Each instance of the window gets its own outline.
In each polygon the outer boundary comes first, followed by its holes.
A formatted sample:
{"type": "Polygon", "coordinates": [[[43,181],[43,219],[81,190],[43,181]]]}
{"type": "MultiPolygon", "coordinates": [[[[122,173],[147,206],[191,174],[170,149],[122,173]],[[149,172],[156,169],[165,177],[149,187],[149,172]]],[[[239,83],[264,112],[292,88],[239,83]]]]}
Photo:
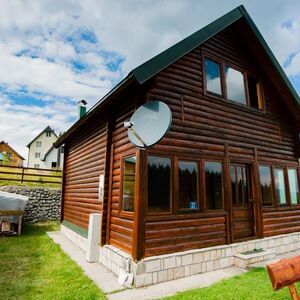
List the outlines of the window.
{"type": "Polygon", "coordinates": [[[235,101],[239,103],[246,104],[246,100],[244,82],[244,77],[242,73],[230,67],[226,66],[225,69],[225,73],[227,92],[227,98],[231,100],[235,101]]]}
{"type": "Polygon", "coordinates": [[[39,168],[41,166],[38,164],[34,164],[34,168],[39,168]]]}
{"type": "Polygon", "coordinates": [[[261,86],[260,82],[258,80],[251,76],[247,75],[247,80],[249,95],[249,102],[251,107],[261,110],[263,109],[262,97],[261,86]]]}
{"type": "Polygon", "coordinates": [[[10,152],[8,152],[7,155],[8,158],[11,158],[12,157],[12,153],[10,152]]]}
{"type": "Polygon", "coordinates": [[[243,71],[228,66],[222,61],[218,62],[204,57],[204,69],[205,87],[205,91],[209,94],[214,94],[222,97],[228,100],[234,101],[240,104],[247,105],[258,110],[263,110],[262,86],[259,80],[243,71]],[[246,82],[248,87],[248,92],[246,89],[246,82]]]}
{"type": "Polygon", "coordinates": [[[297,170],[295,169],[288,169],[288,177],[289,185],[291,200],[291,204],[300,204],[299,186],[298,183],[297,170]]]}
{"type": "Polygon", "coordinates": [[[219,209],[223,209],[223,197],[222,174],[222,163],[218,162],[210,162],[206,161],[205,164],[205,179],[206,209],[208,210],[219,209]]]}
{"type": "Polygon", "coordinates": [[[230,167],[231,183],[231,191],[232,203],[234,207],[248,207],[248,197],[249,199],[248,190],[248,180],[247,167],[243,165],[231,165],[230,167]]]}
{"type": "Polygon", "coordinates": [[[35,158],[40,158],[41,153],[37,152],[35,154],[35,158]]]}
{"type": "Polygon", "coordinates": [[[260,181],[260,185],[262,201],[262,205],[265,206],[273,206],[272,185],[271,168],[267,166],[259,166],[260,181]]]}
{"type": "Polygon", "coordinates": [[[166,157],[148,156],[148,162],[147,160],[148,170],[148,181],[147,179],[148,186],[147,190],[148,190],[147,200],[148,202],[148,212],[152,213],[159,212],[170,212],[171,208],[171,200],[170,202],[171,195],[170,191],[171,187],[171,159],[166,157]]]}
{"type": "Polygon", "coordinates": [[[52,162],[51,164],[51,168],[55,169],[57,167],[57,163],[56,162],[52,162]]]}
{"type": "Polygon", "coordinates": [[[128,157],[123,159],[123,173],[122,194],[122,210],[125,211],[133,212],[134,210],[134,204],[135,182],[135,177],[136,157],[134,156],[130,157],[128,157]]]}
{"type": "Polygon", "coordinates": [[[62,145],[60,149],[61,149],[61,154],[64,154],[64,145],[62,145]]]}
{"type": "Polygon", "coordinates": [[[46,137],[51,137],[51,132],[46,132],[46,137]]]}
{"type": "Polygon", "coordinates": [[[274,176],[275,194],[276,198],[279,205],[285,205],[287,201],[286,202],[285,184],[284,177],[284,173],[283,169],[279,168],[275,168],[274,171],[274,176]]]}
{"type": "Polygon", "coordinates": [[[206,88],[207,91],[210,92],[220,95],[222,95],[221,82],[221,77],[220,64],[208,59],[205,59],[206,88]]]}
{"type": "Polygon", "coordinates": [[[179,209],[198,209],[198,196],[197,198],[198,190],[198,170],[197,163],[195,162],[179,161],[178,165],[179,175],[179,209]]]}
{"type": "Polygon", "coordinates": [[[40,148],[42,144],[40,141],[37,141],[36,143],[36,147],[40,148]]]}

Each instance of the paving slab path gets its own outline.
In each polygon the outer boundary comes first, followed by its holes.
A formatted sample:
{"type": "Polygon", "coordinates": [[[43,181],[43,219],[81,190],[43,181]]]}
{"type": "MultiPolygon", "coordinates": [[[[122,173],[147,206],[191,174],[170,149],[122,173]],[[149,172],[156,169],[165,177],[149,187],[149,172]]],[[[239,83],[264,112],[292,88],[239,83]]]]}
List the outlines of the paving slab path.
{"type": "Polygon", "coordinates": [[[85,255],[84,251],[64,236],[59,232],[48,232],[49,237],[56,243],[60,245],[61,249],[66,253],[83,269],[85,274],[94,281],[97,286],[105,293],[108,299],[113,300],[138,300],[155,299],[173,295],[179,292],[192,289],[206,287],[211,285],[221,280],[229,278],[234,276],[243,274],[246,270],[234,266],[228,268],[210,272],[208,272],[157,284],[141,288],[126,289],[119,284],[115,275],[99,263],[90,263],[85,260],[85,255]]]}

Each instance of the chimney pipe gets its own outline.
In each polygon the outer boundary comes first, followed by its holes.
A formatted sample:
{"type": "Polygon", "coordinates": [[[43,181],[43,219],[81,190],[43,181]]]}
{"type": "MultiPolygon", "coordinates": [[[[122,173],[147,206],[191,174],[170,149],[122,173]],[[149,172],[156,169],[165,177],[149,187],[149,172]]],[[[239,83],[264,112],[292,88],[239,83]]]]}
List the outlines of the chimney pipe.
{"type": "Polygon", "coordinates": [[[78,115],[79,119],[83,117],[86,113],[86,109],[87,101],[83,100],[80,100],[78,103],[78,115]]]}

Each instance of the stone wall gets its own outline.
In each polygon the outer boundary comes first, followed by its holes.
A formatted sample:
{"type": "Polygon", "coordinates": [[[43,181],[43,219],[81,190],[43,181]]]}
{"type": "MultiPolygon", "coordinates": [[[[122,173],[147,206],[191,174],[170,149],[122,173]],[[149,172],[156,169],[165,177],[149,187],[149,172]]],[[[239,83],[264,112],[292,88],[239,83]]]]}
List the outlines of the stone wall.
{"type": "Polygon", "coordinates": [[[61,204],[61,189],[53,188],[27,187],[28,186],[4,186],[0,187],[0,191],[19,194],[30,197],[25,209],[24,218],[25,222],[33,222],[49,220],[60,220],[61,204]]]}

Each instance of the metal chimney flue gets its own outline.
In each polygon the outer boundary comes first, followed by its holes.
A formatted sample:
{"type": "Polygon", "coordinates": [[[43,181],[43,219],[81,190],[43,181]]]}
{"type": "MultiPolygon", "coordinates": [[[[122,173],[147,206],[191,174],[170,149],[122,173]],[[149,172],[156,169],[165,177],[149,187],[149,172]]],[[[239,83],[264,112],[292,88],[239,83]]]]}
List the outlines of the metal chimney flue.
{"type": "Polygon", "coordinates": [[[80,100],[78,103],[78,115],[79,119],[83,117],[86,113],[86,109],[87,101],[83,100],[80,100]]]}

